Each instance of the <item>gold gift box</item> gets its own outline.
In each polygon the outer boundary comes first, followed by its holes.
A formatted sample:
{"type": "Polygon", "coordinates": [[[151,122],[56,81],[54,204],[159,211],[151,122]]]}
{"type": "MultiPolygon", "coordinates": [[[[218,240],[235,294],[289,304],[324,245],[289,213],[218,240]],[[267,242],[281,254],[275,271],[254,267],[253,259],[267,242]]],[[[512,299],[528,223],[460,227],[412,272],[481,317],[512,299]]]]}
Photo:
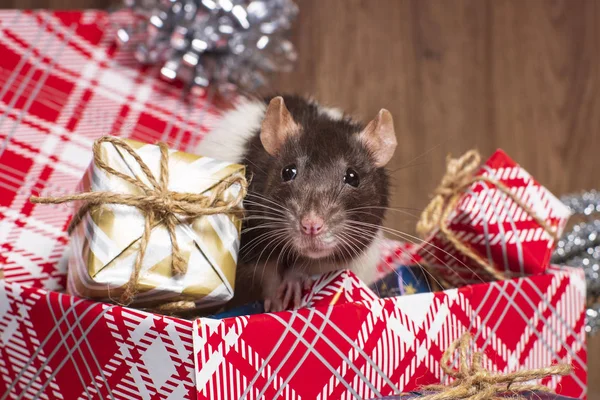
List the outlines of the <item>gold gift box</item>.
{"type": "MultiPolygon", "coordinates": [[[[179,224],[174,229],[180,252],[187,264],[187,273],[175,277],[171,269],[172,245],[168,231],[160,221],[153,225],[142,263],[135,298],[131,305],[150,306],[172,301],[191,300],[199,307],[210,307],[225,303],[233,297],[241,224],[240,218],[234,214],[217,214],[188,219],[178,217],[179,224]]],[[[91,209],[71,233],[71,253],[69,261],[67,290],[70,294],[100,300],[116,300],[122,295],[131,276],[144,230],[145,217],[137,207],[118,204],[104,205],[91,209]]],[[[177,151],[169,150],[168,164],[169,190],[183,193],[206,194],[217,184],[228,178],[246,173],[243,166],[177,151]]],[[[142,194],[140,189],[117,176],[109,174],[92,162],[78,186],[79,192],[107,192],[133,194],[142,194]]],[[[131,155],[111,143],[101,143],[100,159],[114,169],[135,179],[145,181],[145,177],[138,164],[131,155]]],[[[159,177],[161,155],[159,147],[130,140],[124,140],[147,165],[155,177],[159,177]]],[[[234,184],[225,191],[223,201],[238,195],[240,184],[234,184]]],[[[83,204],[76,202],[76,211],[83,204]]]]}

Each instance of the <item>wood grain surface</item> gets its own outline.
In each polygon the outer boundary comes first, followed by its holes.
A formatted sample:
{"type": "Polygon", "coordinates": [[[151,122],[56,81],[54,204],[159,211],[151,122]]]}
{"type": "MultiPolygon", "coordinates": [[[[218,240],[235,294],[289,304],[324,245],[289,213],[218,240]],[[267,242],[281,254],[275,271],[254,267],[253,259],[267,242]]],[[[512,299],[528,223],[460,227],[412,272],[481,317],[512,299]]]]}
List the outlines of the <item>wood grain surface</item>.
{"type": "MultiPolygon", "coordinates": [[[[296,72],[276,77],[270,89],[313,95],[325,103],[339,106],[365,120],[374,116],[384,106],[394,115],[399,147],[391,166],[394,183],[392,205],[400,210],[389,213],[387,225],[412,234],[419,213],[444,172],[446,154],[458,155],[471,148],[478,148],[486,158],[497,148],[502,148],[555,194],[600,187],[600,0],[376,0],[297,0],[301,12],[292,35],[300,56],[296,72]]],[[[110,0],[0,0],[1,7],[38,8],[103,8],[114,2],[110,0]]],[[[600,399],[600,339],[590,341],[590,399],[600,399]]]]}

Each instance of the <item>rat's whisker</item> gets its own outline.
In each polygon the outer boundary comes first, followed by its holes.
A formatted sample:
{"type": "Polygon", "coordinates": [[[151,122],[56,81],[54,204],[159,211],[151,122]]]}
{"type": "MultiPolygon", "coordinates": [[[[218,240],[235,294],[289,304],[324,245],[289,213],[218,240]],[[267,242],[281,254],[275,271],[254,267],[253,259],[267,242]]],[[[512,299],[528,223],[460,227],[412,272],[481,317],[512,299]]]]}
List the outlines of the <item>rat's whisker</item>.
{"type": "Polygon", "coordinates": [[[350,260],[357,259],[361,256],[358,250],[354,244],[353,245],[353,240],[345,235],[344,233],[340,232],[338,237],[337,235],[338,240],[343,241],[341,242],[347,243],[349,250],[349,252],[350,260]],[[354,255],[350,254],[351,251],[354,255]]]}
{"type": "MultiPolygon", "coordinates": [[[[349,242],[355,241],[362,245],[363,246],[365,246],[369,243],[366,243],[362,240],[368,240],[368,236],[363,236],[361,237],[348,230],[339,233],[341,234],[348,238],[349,242]]],[[[377,292],[377,296],[381,299],[381,294],[378,287],[376,285],[375,288],[377,292]]],[[[356,258],[358,259],[360,257],[359,250],[355,249],[356,258]]],[[[369,267],[375,268],[378,266],[376,265],[373,265],[369,267]]],[[[360,267],[365,267],[364,265],[360,267]]],[[[366,281],[365,284],[367,284],[366,281]]]]}
{"type": "Polygon", "coordinates": [[[272,220],[284,222],[288,221],[284,218],[280,216],[262,215],[248,215],[243,218],[244,221],[248,221],[259,220],[257,221],[266,220],[272,220]]]}
{"type": "Polygon", "coordinates": [[[244,204],[250,204],[259,205],[265,207],[271,207],[271,209],[275,209],[284,213],[289,210],[278,203],[266,198],[262,198],[257,196],[252,195],[248,195],[244,200],[244,204]]]}
{"type": "MultiPolygon", "coordinates": [[[[438,287],[444,287],[441,283],[431,272],[420,263],[418,261],[414,260],[418,267],[425,273],[434,281],[440,286],[438,287]]],[[[390,270],[390,272],[394,272],[395,275],[401,279],[403,279],[396,269],[391,266],[384,258],[383,262],[387,265],[390,270]]],[[[438,257],[428,250],[424,249],[427,253],[431,255],[435,258],[442,263],[442,262],[438,257]]],[[[427,283],[430,291],[434,291],[430,284],[428,280],[427,283]]],[[[406,240],[416,245],[417,243],[406,238],[406,240]]],[[[345,232],[348,234],[353,234],[357,235],[359,233],[349,232],[345,232]]],[[[369,232],[363,232],[363,236],[365,233],[369,232]]],[[[360,233],[360,229],[357,231],[360,233]]],[[[411,270],[412,275],[414,275],[411,270]]]]}
{"type": "Polygon", "coordinates": [[[256,168],[256,169],[260,171],[264,174],[267,175],[267,172],[259,167],[258,166],[256,163],[252,161],[247,158],[245,158],[243,162],[246,163],[250,164],[256,168]]]}
{"type": "Polygon", "coordinates": [[[376,214],[370,213],[366,211],[361,211],[359,210],[368,209],[382,209],[386,211],[391,211],[401,213],[417,219],[420,217],[414,214],[402,209],[398,209],[387,207],[377,207],[373,206],[375,207],[360,207],[347,210],[348,213],[357,213],[366,214],[378,217],[376,214]]]}
{"type": "Polygon", "coordinates": [[[352,235],[347,231],[343,231],[339,233],[349,242],[349,246],[355,255],[356,258],[359,258],[362,252],[361,250],[355,242],[366,248],[369,241],[369,237],[365,235],[361,238],[356,235],[352,235]]]}
{"type": "Polygon", "coordinates": [[[266,213],[266,211],[265,210],[268,210],[282,216],[286,215],[284,210],[275,208],[274,207],[250,200],[244,200],[244,205],[248,205],[265,209],[260,211],[266,213]]]}
{"type": "MultiPolygon", "coordinates": [[[[418,245],[420,241],[420,243],[428,243],[421,239],[405,233],[392,230],[394,232],[388,232],[393,235],[399,236],[401,238],[415,245],[418,245]]],[[[441,259],[431,251],[425,248],[422,249],[437,260],[440,264],[444,264],[444,261],[441,259]]],[[[470,268],[463,263],[454,256],[446,251],[436,246],[432,245],[431,246],[438,249],[453,258],[460,263],[462,263],[466,268],[470,268]]],[[[423,270],[427,272],[432,278],[438,280],[432,276],[428,270],[423,268],[423,270]]],[[[465,279],[462,277],[459,278],[466,283],[465,279]]],[[[455,271],[451,270],[452,273],[459,275],[455,271]]],[[[480,280],[482,279],[474,273],[480,280]]],[[[387,232],[385,229],[381,229],[385,232],[387,232]]],[[[363,232],[364,234],[368,232],[363,232]]],[[[420,268],[422,266],[419,264],[420,268]]]]}
{"type": "Polygon", "coordinates": [[[341,255],[342,257],[345,265],[349,265],[349,261],[346,257],[346,253],[351,260],[351,255],[348,249],[347,250],[348,243],[344,240],[339,237],[337,237],[341,246],[340,245],[341,255]]]}
{"type": "Polygon", "coordinates": [[[272,246],[272,249],[264,263],[263,268],[260,279],[260,282],[263,282],[265,269],[271,254],[273,253],[285,238],[282,236],[275,236],[263,249],[259,255],[255,264],[254,268],[253,279],[254,284],[255,274],[258,267],[258,264],[261,260],[263,254],[268,248],[272,246]]]}
{"type": "MultiPolygon", "coordinates": [[[[286,231],[283,229],[275,229],[260,235],[262,236],[262,238],[254,243],[251,247],[247,248],[244,249],[245,253],[249,256],[253,253],[251,252],[262,243],[266,242],[265,241],[285,235],[286,231]]],[[[259,237],[256,238],[252,240],[255,240],[259,238],[259,237]]]]}
{"type": "Polygon", "coordinates": [[[408,210],[416,211],[420,212],[424,211],[422,209],[411,207],[396,207],[384,206],[370,205],[367,205],[363,206],[351,208],[350,207],[347,211],[359,210],[366,209],[382,209],[395,211],[408,210]]]}
{"type": "Polygon", "coordinates": [[[390,175],[391,175],[399,171],[407,169],[421,166],[429,164],[426,162],[421,162],[423,163],[418,163],[409,165],[402,167],[400,167],[394,170],[390,171],[390,175]]]}
{"type": "Polygon", "coordinates": [[[368,243],[363,241],[367,237],[360,238],[356,236],[349,235],[349,232],[342,232],[344,231],[337,233],[341,236],[339,237],[344,237],[350,241],[351,248],[354,252],[356,256],[356,257],[360,257],[360,250],[356,244],[353,242],[357,242],[361,245],[364,246],[368,243]]]}
{"type": "Polygon", "coordinates": [[[260,222],[277,222],[281,224],[282,225],[287,225],[288,221],[282,218],[278,217],[253,216],[249,216],[244,218],[243,219],[244,222],[248,222],[249,223],[244,224],[249,226],[247,227],[254,226],[261,226],[260,222]]]}
{"type": "Polygon", "coordinates": [[[250,219],[248,218],[253,217],[256,219],[265,216],[276,218],[282,218],[280,219],[286,218],[284,214],[268,210],[269,209],[253,210],[252,210],[248,208],[243,218],[246,219],[250,219]]]}
{"type": "MultiPolygon", "coordinates": [[[[286,237],[282,235],[279,239],[275,244],[271,243],[265,247],[261,253],[258,260],[257,259],[257,263],[259,262],[263,252],[268,248],[272,246],[272,249],[267,257],[267,258],[263,264],[263,268],[261,274],[261,282],[263,281],[266,268],[266,267],[271,256],[280,245],[286,241],[286,237]]],[[[277,269],[279,266],[277,263],[275,266],[277,269]]],[[[278,270],[276,269],[275,273],[278,273],[278,270]]],[[[273,239],[276,240],[278,239],[273,239]]]]}
{"type": "MultiPolygon", "coordinates": [[[[339,233],[346,237],[351,243],[358,242],[361,246],[366,247],[368,244],[369,239],[368,239],[370,235],[363,235],[362,237],[348,230],[343,231],[339,233]]],[[[356,259],[359,259],[361,251],[356,244],[355,246],[354,244],[353,249],[356,255],[356,259]]],[[[378,288],[376,286],[379,298],[381,295],[378,288]]],[[[378,266],[376,265],[369,267],[375,268],[378,266]]],[[[365,267],[364,265],[360,267],[365,267]]]]}
{"type": "Polygon", "coordinates": [[[260,219],[263,217],[267,217],[281,219],[285,220],[286,218],[284,214],[280,214],[272,211],[264,210],[255,210],[249,211],[251,210],[247,209],[248,211],[244,214],[243,219],[244,220],[253,220],[260,219]]]}
{"type": "Polygon", "coordinates": [[[292,243],[289,239],[284,242],[283,246],[280,251],[276,262],[276,265],[281,265],[280,263],[280,259],[281,261],[283,255],[287,249],[287,248],[291,246],[292,243]]]}
{"type": "Polygon", "coordinates": [[[351,256],[350,252],[347,250],[347,246],[349,246],[349,245],[345,239],[343,237],[336,235],[336,239],[337,239],[340,245],[341,254],[343,258],[345,264],[348,264],[348,259],[347,261],[345,252],[348,252],[348,256],[351,256]]]}
{"type": "Polygon", "coordinates": [[[244,237],[245,240],[253,240],[257,237],[256,235],[267,233],[273,231],[273,229],[288,229],[284,224],[277,222],[267,222],[269,221],[256,225],[247,226],[242,229],[242,235],[249,236],[251,237],[244,237]],[[251,235],[244,235],[247,233],[251,232],[256,231],[251,235]],[[261,231],[265,231],[264,233],[261,231]]]}
{"type": "Polygon", "coordinates": [[[278,228],[282,227],[282,224],[276,223],[266,223],[251,227],[246,228],[241,231],[242,234],[255,230],[260,229],[274,228],[278,228]]]}
{"type": "Polygon", "coordinates": [[[251,193],[245,197],[244,202],[254,202],[254,204],[264,205],[268,205],[276,207],[278,210],[287,211],[288,211],[283,205],[266,197],[251,193]]]}
{"type": "Polygon", "coordinates": [[[289,212],[291,212],[291,210],[290,210],[282,204],[273,200],[274,199],[267,198],[266,196],[259,194],[256,192],[248,192],[246,199],[247,198],[252,196],[257,198],[258,199],[263,200],[274,205],[278,207],[282,210],[289,212]]]}
{"type": "Polygon", "coordinates": [[[296,255],[293,262],[292,261],[292,265],[295,265],[298,260],[300,257],[300,253],[296,251],[296,253],[295,251],[296,255]]]}
{"type": "MultiPolygon", "coordinates": [[[[350,224],[366,227],[373,229],[380,229],[386,233],[396,236],[415,244],[423,243],[424,244],[442,252],[457,262],[463,267],[468,270],[478,279],[482,282],[484,281],[475,271],[462,261],[452,254],[445,250],[422,239],[404,232],[393,229],[363,222],[355,221],[347,221],[350,224]]],[[[443,260],[436,256],[430,251],[424,248],[422,249],[438,260],[441,264],[445,264],[443,260]]],[[[448,267],[452,273],[456,274],[465,284],[466,280],[455,271],[448,267]]]]}
{"type": "Polygon", "coordinates": [[[421,154],[421,155],[417,156],[408,162],[397,168],[396,170],[390,171],[390,173],[394,173],[398,171],[399,170],[410,167],[415,165],[411,165],[413,162],[422,157],[423,157],[442,145],[442,144],[447,143],[449,139],[447,138],[446,140],[442,141],[428,150],[421,154]]]}
{"type": "Polygon", "coordinates": [[[254,248],[267,239],[273,236],[282,235],[288,231],[284,228],[279,228],[277,229],[273,229],[261,234],[254,238],[249,242],[243,245],[239,252],[244,251],[248,255],[254,248]],[[254,241],[255,243],[252,247],[248,248],[254,241]]]}
{"type": "Polygon", "coordinates": [[[284,256],[285,252],[291,248],[293,244],[291,240],[287,240],[283,247],[282,248],[277,259],[277,261],[276,265],[281,265],[280,262],[280,261],[282,258],[285,262],[285,258],[284,256]]]}

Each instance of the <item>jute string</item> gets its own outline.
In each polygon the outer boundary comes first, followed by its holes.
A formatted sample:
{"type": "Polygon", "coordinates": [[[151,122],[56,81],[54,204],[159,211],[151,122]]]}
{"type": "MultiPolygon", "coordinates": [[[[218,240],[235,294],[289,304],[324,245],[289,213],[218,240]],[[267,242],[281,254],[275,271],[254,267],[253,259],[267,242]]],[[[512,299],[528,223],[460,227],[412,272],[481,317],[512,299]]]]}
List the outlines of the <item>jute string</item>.
{"type": "Polygon", "coordinates": [[[480,400],[498,399],[502,395],[509,395],[511,399],[525,399],[524,393],[534,391],[549,392],[551,391],[547,386],[525,383],[530,381],[558,375],[565,376],[571,373],[572,367],[566,364],[561,364],[543,368],[519,371],[505,374],[491,373],[483,368],[482,352],[474,352],[469,366],[468,359],[468,351],[471,338],[470,334],[466,333],[449,347],[444,353],[441,360],[441,367],[448,376],[455,379],[450,385],[431,385],[423,387],[423,391],[437,392],[420,398],[426,400],[457,400],[461,399],[480,400]],[[459,364],[458,369],[453,369],[451,365],[451,358],[458,350],[459,364]]]}
{"type": "MultiPolygon", "coordinates": [[[[31,197],[30,201],[34,203],[55,204],[79,201],[83,203],[72,219],[68,229],[69,235],[82,220],[86,214],[94,208],[107,204],[116,204],[136,207],[144,216],[145,224],[133,270],[119,302],[124,305],[130,304],[137,293],[141,268],[153,226],[157,223],[163,224],[168,232],[172,247],[172,275],[181,275],[187,273],[187,264],[181,253],[175,234],[175,228],[179,223],[178,216],[191,219],[208,215],[237,213],[241,211],[240,205],[247,192],[247,182],[244,176],[236,175],[213,186],[208,194],[181,193],[168,190],[169,170],[169,158],[168,147],[163,143],[158,144],[160,151],[160,175],[157,179],[150,169],[133,148],[120,138],[107,136],[99,139],[93,144],[93,154],[95,166],[103,170],[108,174],[118,177],[138,188],[143,194],[129,194],[109,192],[88,192],[55,197],[31,197]],[[148,185],[138,177],[132,177],[116,170],[104,162],[101,157],[101,147],[102,143],[109,143],[129,154],[137,163],[150,185],[148,185]],[[236,197],[228,201],[223,200],[226,190],[234,184],[240,184],[240,189],[236,197]]],[[[180,307],[192,307],[194,302],[174,302],[180,307]]]]}
{"type": "Polygon", "coordinates": [[[506,277],[485,259],[475,252],[467,245],[459,240],[455,234],[448,228],[449,217],[466,189],[476,182],[486,182],[494,186],[519,206],[553,238],[557,241],[557,235],[554,229],[545,221],[536,215],[534,211],[505,185],[501,182],[486,176],[474,176],[480,164],[480,156],[477,151],[471,150],[458,159],[447,158],[447,171],[440,184],[434,192],[434,197],[422,213],[417,225],[417,233],[424,238],[428,236],[437,228],[458,251],[478,264],[496,280],[502,280],[506,277]]]}

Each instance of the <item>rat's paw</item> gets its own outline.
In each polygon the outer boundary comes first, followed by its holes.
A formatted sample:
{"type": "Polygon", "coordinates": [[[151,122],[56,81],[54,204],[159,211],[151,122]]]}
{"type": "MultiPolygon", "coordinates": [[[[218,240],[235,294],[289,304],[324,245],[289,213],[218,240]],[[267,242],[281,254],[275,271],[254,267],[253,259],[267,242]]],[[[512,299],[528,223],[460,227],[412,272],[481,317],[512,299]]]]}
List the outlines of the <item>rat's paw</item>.
{"type": "Polygon", "coordinates": [[[314,282],[312,278],[304,274],[295,272],[291,272],[286,274],[277,292],[277,296],[282,302],[284,309],[288,309],[291,300],[292,301],[293,309],[298,309],[301,304],[303,290],[308,290],[314,282]]]}
{"type": "Polygon", "coordinates": [[[269,312],[279,312],[284,310],[283,304],[281,299],[275,296],[274,297],[270,297],[265,299],[264,302],[264,311],[268,313],[269,312]]]}

